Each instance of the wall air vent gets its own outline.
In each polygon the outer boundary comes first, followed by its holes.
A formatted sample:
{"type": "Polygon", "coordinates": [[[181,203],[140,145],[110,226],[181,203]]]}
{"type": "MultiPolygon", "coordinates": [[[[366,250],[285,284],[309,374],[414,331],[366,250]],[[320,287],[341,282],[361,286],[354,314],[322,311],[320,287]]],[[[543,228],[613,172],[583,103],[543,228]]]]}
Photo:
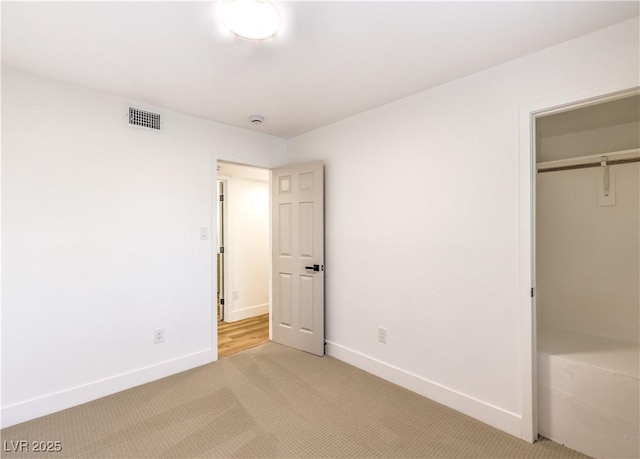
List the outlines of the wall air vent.
{"type": "Polygon", "coordinates": [[[134,126],[146,128],[159,131],[161,128],[161,116],[160,114],[132,107],[129,107],[128,122],[129,126],[134,126]]]}

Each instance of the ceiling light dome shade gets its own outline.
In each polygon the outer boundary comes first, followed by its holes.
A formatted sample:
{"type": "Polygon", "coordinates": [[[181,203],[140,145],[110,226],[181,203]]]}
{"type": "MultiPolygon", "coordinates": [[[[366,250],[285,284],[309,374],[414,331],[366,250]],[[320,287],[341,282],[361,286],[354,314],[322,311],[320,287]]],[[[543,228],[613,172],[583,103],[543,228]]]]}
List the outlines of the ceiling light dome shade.
{"type": "Polygon", "coordinates": [[[280,14],[276,6],[269,0],[225,0],[220,4],[222,21],[226,27],[234,33],[244,38],[259,40],[266,39],[272,37],[278,33],[281,21],[280,14]]]}

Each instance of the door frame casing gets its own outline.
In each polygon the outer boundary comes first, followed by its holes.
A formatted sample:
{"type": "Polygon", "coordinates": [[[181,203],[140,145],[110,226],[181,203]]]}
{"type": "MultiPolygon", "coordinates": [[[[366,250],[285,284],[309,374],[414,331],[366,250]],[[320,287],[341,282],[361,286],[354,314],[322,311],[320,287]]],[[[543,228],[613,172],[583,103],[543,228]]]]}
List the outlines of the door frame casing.
{"type": "Polygon", "coordinates": [[[636,78],[619,80],[522,105],[519,110],[519,275],[520,341],[520,352],[522,365],[521,382],[521,439],[532,443],[538,438],[538,431],[536,331],[536,294],[531,295],[531,289],[536,287],[535,279],[536,265],[535,251],[536,167],[536,143],[535,120],[539,117],[639,94],[640,90],[640,81],[636,78]]]}

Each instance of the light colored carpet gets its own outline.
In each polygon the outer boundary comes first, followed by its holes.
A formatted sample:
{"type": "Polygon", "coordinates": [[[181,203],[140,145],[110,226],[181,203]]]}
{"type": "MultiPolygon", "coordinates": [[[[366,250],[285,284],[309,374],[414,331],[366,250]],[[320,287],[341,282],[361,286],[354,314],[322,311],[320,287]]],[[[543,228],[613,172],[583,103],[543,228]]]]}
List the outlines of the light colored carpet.
{"type": "MultiPolygon", "coordinates": [[[[373,457],[498,458],[568,458],[585,457],[548,439],[531,445],[473,419],[330,357],[321,358],[272,343],[268,343],[217,362],[38,419],[2,430],[2,441],[61,440],[63,451],[48,456],[96,458],[117,457],[199,458],[210,457],[373,457]]],[[[1,457],[38,457],[37,453],[15,454],[4,452],[1,457]]]]}

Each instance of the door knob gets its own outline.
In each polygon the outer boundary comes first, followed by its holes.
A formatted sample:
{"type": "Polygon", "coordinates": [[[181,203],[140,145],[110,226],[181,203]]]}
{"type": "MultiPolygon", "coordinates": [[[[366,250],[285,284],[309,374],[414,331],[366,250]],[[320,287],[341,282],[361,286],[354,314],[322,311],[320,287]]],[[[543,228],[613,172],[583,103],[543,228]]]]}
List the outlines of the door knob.
{"type": "Polygon", "coordinates": [[[305,266],[305,269],[314,270],[312,271],[318,272],[322,269],[324,268],[324,267],[317,264],[312,265],[314,266],[305,266]]]}

